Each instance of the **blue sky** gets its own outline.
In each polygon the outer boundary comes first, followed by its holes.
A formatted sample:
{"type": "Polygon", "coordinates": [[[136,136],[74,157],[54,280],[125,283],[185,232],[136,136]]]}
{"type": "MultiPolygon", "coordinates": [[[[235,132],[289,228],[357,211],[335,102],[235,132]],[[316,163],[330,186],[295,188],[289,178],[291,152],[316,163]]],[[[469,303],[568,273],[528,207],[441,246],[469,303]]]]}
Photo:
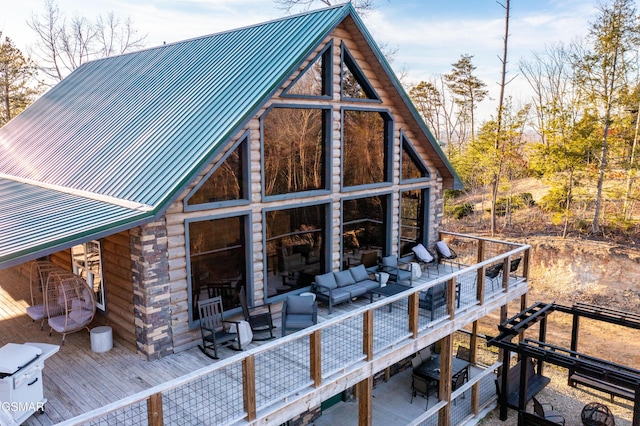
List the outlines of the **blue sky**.
{"type": "MultiPolygon", "coordinates": [[[[476,75],[486,83],[492,97],[497,98],[503,35],[504,29],[504,9],[496,0],[376,0],[377,9],[362,19],[377,42],[398,50],[392,66],[407,75],[403,81],[414,84],[433,75],[449,72],[452,64],[463,54],[474,55],[473,63],[477,66],[476,75]]],[[[281,17],[285,13],[269,0],[57,0],[56,5],[68,16],[79,14],[91,19],[111,11],[121,18],[131,17],[136,28],[148,35],[147,42],[148,47],[218,32],[281,17]]],[[[509,47],[509,76],[516,79],[506,88],[516,101],[526,101],[528,96],[527,84],[518,75],[517,65],[520,60],[530,57],[532,51],[541,51],[547,46],[561,41],[566,43],[584,36],[595,15],[596,0],[512,0],[509,47]]],[[[33,33],[25,23],[32,13],[40,13],[45,9],[43,0],[16,0],[4,5],[0,17],[0,29],[25,53],[36,42],[33,33]]],[[[485,101],[479,111],[482,118],[488,118],[494,108],[495,102],[485,101]]]]}

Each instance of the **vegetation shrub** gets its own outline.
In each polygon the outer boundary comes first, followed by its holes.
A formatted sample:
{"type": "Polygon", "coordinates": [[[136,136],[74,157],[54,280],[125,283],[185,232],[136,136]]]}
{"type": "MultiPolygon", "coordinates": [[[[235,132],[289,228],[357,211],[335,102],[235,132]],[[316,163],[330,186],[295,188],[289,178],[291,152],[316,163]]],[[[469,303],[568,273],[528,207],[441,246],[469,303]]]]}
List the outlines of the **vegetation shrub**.
{"type": "Polygon", "coordinates": [[[467,203],[451,206],[447,208],[447,214],[455,219],[461,219],[468,216],[472,215],[474,211],[474,207],[472,204],[467,202],[467,203]]]}
{"type": "Polygon", "coordinates": [[[511,196],[499,198],[496,202],[496,216],[505,216],[508,210],[513,211],[528,207],[531,207],[535,205],[532,194],[530,193],[519,193],[511,196]]]}
{"type": "Polygon", "coordinates": [[[551,212],[562,212],[566,210],[567,200],[567,196],[568,188],[565,186],[558,186],[550,189],[545,196],[542,197],[540,204],[541,208],[546,211],[551,212]]]}

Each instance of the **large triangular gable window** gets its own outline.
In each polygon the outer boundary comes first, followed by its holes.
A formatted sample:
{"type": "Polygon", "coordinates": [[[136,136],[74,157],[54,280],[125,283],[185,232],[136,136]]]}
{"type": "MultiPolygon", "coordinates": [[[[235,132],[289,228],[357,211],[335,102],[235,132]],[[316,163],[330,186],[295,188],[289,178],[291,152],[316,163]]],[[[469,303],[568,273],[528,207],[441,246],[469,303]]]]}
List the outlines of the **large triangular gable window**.
{"type": "Polygon", "coordinates": [[[347,48],[343,44],[342,49],[342,71],[341,94],[343,99],[362,100],[369,100],[380,101],[380,98],[347,48]]]}
{"type": "Polygon", "coordinates": [[[409,141],[404,134],[401,134],[402,153],[401,166],[402,171],[401,176],[401,181],[426,180],[430,178],[429,173],[427,168],[422,161],[409,141]]]}
{"type": "Polygon", "coordinates": [[[332,66],[332,43],[329,43],[285,90],[282,95],[284,97],[312,97],[329,98],[333,95],[331,90],[332,86],[331,72],[332,66]]]}
{"type": "Polygon", "coordinates": [[[185,199],[185,210],[189,211],[213,208],[222,205],[228,205],[243,204],[248,202],[248,166],[247,162],[248,146],[248,135],[244,135],[225,155],[218,163],[202,180],[185,199]]]}

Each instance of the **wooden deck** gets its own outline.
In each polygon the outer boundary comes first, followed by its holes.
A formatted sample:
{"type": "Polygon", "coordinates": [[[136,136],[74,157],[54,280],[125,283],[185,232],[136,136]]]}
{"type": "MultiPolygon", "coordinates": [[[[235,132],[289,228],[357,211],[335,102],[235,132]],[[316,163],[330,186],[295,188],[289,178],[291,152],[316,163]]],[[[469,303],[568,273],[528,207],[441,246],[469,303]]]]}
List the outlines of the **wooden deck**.
{"type": "MultiPolygon", "coordinates": [[[[32,415],[24,425],[51,425],[123,398],[216,362],[202,354],[197,347],[153,361],[147,361],[136,354],[132,345],[121,341],[114,335],[114,348],[106,353],[95,353],[91,351],[89,333],[85,330],[68,335],[59,352],[46,361],[43,373],[45,396],[48,400],[45,413],[32,415]]],[[[28,283],[8,271],[0,271],[0,346],[8,343],[39,342],[61,344],[61,336],[55,333],[50,337],[45,324],[45,331],[41,331],[39,323],[32,322],[25,312],[29,299],[28,283]]],[[[319,321],[324,321],[369,303],[367,298],[361,298],[351,303],[337,305],[330,317],[324,304],[319,306],[319,321]]],[[[462,309],[467,301],[474,301],[473,289],[462,285],[462,309]]],[[[438,277],[433,270],[430,277],[423,276],[415,285],[438,277]]],[[[221,357],[228,357],[238,353],[222,348],[221,357]]],[[[279,318],[276,318],[276,333],[280,333],[279,318]]],[[[440,273],[446,274],[451,271],[442,267],[440,273]]],[[[403,305],[395,311],[400,316],[403,305]]]]}

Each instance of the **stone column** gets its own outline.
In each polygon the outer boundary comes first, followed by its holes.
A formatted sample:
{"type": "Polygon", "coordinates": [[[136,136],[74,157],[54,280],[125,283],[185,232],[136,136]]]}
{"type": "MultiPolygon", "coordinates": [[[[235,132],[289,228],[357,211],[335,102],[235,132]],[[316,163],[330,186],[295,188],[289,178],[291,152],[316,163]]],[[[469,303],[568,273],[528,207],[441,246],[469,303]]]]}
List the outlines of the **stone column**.
{"type": "Polygon", "coordinates": [[[173,344],[171,322],[171,309],[170,286],[168,258],[168,241],[165,217],[159,220],[131,230],[131,247],[132,275],[134,298],[134,317],[136,336],[137,351],[149,360],[157,359],[173,352],[173,344]]]}

